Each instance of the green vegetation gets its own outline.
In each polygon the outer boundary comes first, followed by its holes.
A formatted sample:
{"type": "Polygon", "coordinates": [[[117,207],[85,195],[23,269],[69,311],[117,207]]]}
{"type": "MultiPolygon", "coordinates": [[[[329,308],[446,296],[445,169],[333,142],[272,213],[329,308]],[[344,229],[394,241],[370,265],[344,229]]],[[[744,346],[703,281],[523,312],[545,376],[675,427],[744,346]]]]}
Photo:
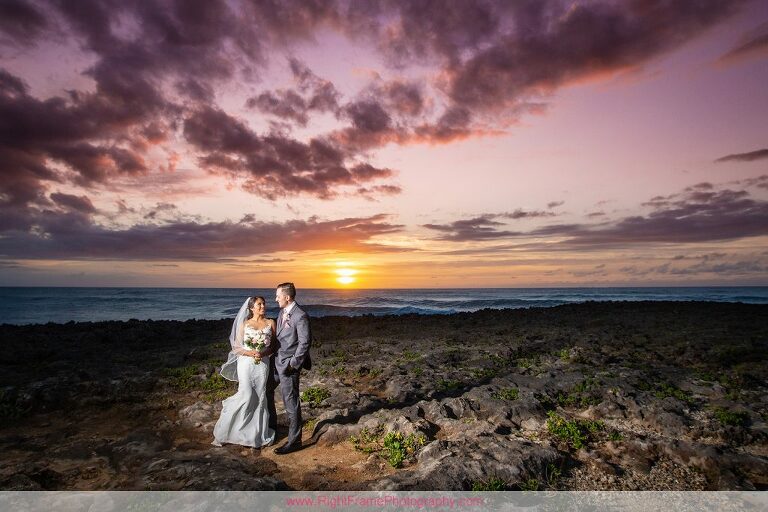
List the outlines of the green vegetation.
{"type": "Polygon", "coordinates": [[[609,433],[608,437],[610,441],[618,442],[619,441],[623,440],[623,435],[619,432],[614,430],[609,433]]]}
{"type": "Polygon", "coordinates": [[[566,347],[561,350],[557,353],[558,356],[561,360],[566,361],[570,359],[570,349],[566,347]]]}
{"type": "Polygon", "coordinates": [[[548,412],[547,428],[549,432],[557,438],[564,441],[572,448],[577,449],[584,447],[595,433],[604,429],[604,425],[602,421],[584,420],[567,420],[557,414],[553,410],[548,412]]]}
{"type": "Polygon", "coordinates": [[[422,433],[405,435],[401,432],[389,431],[382,439],[383,427],[380,425],[371,430],[365,427],[361,430],[359,436],[350,436],[350,441],[356,450],[366,453],[377,453],[389,463],[392,467],[397,468],[401,467],[405,461],[413,457],[426,442],[426,438],[422,433]]]}
{"type": "Polygon", "coordinates": [[[530,368],[539,364],[540,360],[538,355],[534,355],[533,357],[529,358],[521,358],[517,359],[517,366],[523,368],[530,368]]]}
{"type": "Polygon", "coordinates": [[[222,391],[226,390],[230,387],[229,382],[224,378],[218,372],[214,371],[212,375],[202,382],[200,386],[203,391],[212,392],[222,391]]]}
{"type": "Polygon", "coordinates": [[[473,368],[470,372],[473,378],[483,380],[481,379],[492,378],[499,374],[499,369],[495,368],[473,368]]]}
{"type": "Polygon", "coordinates": [[[339,349],[339,350],[334,351],[333,356],[329,360],[323,362],[323,366],[328,366],[334,368],[341,366],[342,368],[347,361],[347,357],[344,351],[339,349]]]}
{"type": "Polygon", "coordinates": [[[600,403],[600,399],[590,395],[559,392],[555,398],[557,404],[562,407],[572,407],[574,406],[587,407],[591,405],[596,405],[600,403]]]}
{"type": "Polygon", "coordinates": [[[423,368],[420,366],[415,366],[414,365],[413,370],[414,375],[419,376],[421,376],[423,373],[423,368]]]}
{"type": "Polygon", "coordinates": [[[322,387],[316,386],[314,387],[308,387],[305,391],[301,393],[300,398],[302,402],[307,402],[312,407],[316,407],[320,405],[322,401],[323,401],[331,396],[330,391],[322,387]]]}
{"type": "Polygon", "coordinates": [[[694,372],[694,376],[700,380],[707,382],[716,382],[717,378],[715,374],[711,372],[704,370],[698,370],[694,372]]]}
{"type": "Polygon", "coordinates": [[[517,400],[519,397],[519,388],[504,388],[500,390],[491,394],[491,397],[500,400],[517,400]]]}
{"type": "Polygon", "coordinates": [[[491,354],[485,357],[490,360],[493,364],[495,366],[499,367],[503,367],[508,365],[510,361],[506,358],[503,357],[496,354],[491,354]]]}
{"type": "Polygon", "coordinates": [[[664,399],[669,397],[673,397],[688,404],[693,404],[695,402],[689,393],[686,392],[669,383],[661,383],[656,386],[656,390],[653,392],[654,396],[660,399],[664,399]]]}
{"type": "Polygon", "coordinates": [[[532,478],[522,482],[519,486],[521,491],[535,491],[539,490],[539,483],[538,479],[532,478]]]}
{"type": "Polygon", "coordinates": [[[545,476],[547,484],[549,488],[556,488],[562,475],[561,469],[551,463],[546,466],[545,472],[545,476]]]}
{"type": "Polygon", "coordinates": [[[593,377],[588,377],[574,386],[567,392],[560,391],[554,398],[554,402],[561,407],[572,407],[579,406],[583,408],[592,405],[596,405],[600,403],[602,399],[597,393],[601,382],[593,377]]]}
{"type": "Polygon", "coordinates": [[[366,426],[361,430],[359,436],[350,436],[350,441],[356,450],[366,453],[371,453],[379,451],[381,448],[377,443],[383,432],[383,427],[380,425],[370,431],[366,426]]]}
{"type": "Polygon", "coordinates": [[[376,377],[382,373],[382,369],[380,368],[374,368],[369,371],[369,375],[371,378],[375,378],[376,377]]]}
{"type": "Polygon", "coordinates": [[[202,381],[201,376],[203,372],[199,365],[195,364],[190,366],[166,369],[166,375],[170,377],[172,386],[181,390],[190,390],[196,387],[202,381]]]}
{"type": "Polygon", "coordinates": [[[742,411],[732,411],[719,407],[715,409],[715,417],[721,424],[731,426],[742,426],[746,425],[749,419],[749,413],[742,411]]]}
{"type": "Polygon", "coordinates": [[[459,381],[455,380],[447,380],[441,379],[437,384],[437,389],[441,391],[447,391],[456,390],[462,387],[463,383],[459,381]]]}
{"type": "Polygon", "coordinates": [[[190,365],[185,367],[171,368],[165,370],[166,375],[170,377],[170,384],[175,388],[182,391],[191,391],[195,390],[204,392],[203,399],[210,403],[223,400],[234,393],[236,389],[236,383],[228,381],[221,376],[217,367],[210,361],[207,363],[190,365]]]}
{"type": "Polygon", "coordinates": [[[422,356],[417,352],[411,351],[406,349],[403,353],[403,358],[407,361],[414,361],[420,358],[422,356]]]}
{"type": "Polygon", "coordinates": [[[600,381],[592,377],[588,377],[575,385],[572,389],[573,392],[578,393],[588,392],[593,390],[600,385],[600,381]]]}
{"type": "Polygon", "coordinates": [[[485,480],[477,481],[472,483],[472,491],[503,491],[507,489],[507,482],[500,478],[496,476],[492,476],[485,480]]]}

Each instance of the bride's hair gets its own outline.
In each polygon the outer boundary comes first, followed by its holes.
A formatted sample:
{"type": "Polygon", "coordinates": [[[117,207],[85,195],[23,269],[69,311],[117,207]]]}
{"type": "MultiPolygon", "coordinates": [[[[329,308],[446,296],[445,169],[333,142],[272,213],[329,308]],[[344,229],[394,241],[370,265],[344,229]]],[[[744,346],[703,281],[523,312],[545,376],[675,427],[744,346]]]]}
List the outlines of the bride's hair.
{"type": "Polygon", "coordinates": [[[260,296],[251,296],[253,297],[249,297],[247,308],[248,311],[246,320],[249,320],[253,317],[253,313],[252,309],[256,301],[260,299],[266,306],[266,301],[264,297],[260,296]]]}

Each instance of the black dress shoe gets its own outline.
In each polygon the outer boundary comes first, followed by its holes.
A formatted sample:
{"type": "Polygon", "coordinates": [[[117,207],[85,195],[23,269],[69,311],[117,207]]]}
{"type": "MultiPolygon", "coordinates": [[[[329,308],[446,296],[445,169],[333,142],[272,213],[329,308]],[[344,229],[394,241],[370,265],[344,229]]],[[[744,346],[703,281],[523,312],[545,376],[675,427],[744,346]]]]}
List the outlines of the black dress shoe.
{"type": "Polygon", "coordinates": [[[284,445],[275,449],[274,453],[279,455],[286,454],[296,451],[302,448],[301,443],[296,443],[292,445],[284,445]]]}

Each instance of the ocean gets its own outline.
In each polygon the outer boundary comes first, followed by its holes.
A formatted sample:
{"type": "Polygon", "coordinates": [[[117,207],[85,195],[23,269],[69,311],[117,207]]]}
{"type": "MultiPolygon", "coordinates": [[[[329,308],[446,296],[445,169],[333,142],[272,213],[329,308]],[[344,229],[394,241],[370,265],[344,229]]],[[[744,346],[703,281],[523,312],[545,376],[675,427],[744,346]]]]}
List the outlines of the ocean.
{"type": "MultiPolygon", "coordinates": [[[[545,307],[589,301],[708,301],[768,304],[768,287],[613,287],[605,288],[411,289],[300,289],[296,300],[312,316],[344,315],[348,316],[397,314],[445,314],[474,311],[486,308],[514,308],[545,307]]],[[[275,289],[195,288],[130,288],[0,287],[0,323],[14,324],[55,323],[133,319],[173,320],[233,318],[248,295],[262,295],[267,299],[268,316],[275,317],[278,310],[274,298],[275,289]]]]}

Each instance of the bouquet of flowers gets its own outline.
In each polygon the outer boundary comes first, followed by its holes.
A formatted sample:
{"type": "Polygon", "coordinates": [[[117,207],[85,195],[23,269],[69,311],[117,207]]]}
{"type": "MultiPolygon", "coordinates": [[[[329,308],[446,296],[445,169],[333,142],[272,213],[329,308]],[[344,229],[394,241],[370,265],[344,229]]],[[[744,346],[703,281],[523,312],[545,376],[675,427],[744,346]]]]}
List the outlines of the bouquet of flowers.
{"type": "MultiPolygon", "coordinates": [[[[244,337],[244,346],[249,350],[261,351],[266,347],[269,341],[266,333],[260,330],[255,332],[255,334],[251,332],[247,332],[244,337]]],[[[260,364],[260,359],[254,356],[254,364],[260,364]]]]}

